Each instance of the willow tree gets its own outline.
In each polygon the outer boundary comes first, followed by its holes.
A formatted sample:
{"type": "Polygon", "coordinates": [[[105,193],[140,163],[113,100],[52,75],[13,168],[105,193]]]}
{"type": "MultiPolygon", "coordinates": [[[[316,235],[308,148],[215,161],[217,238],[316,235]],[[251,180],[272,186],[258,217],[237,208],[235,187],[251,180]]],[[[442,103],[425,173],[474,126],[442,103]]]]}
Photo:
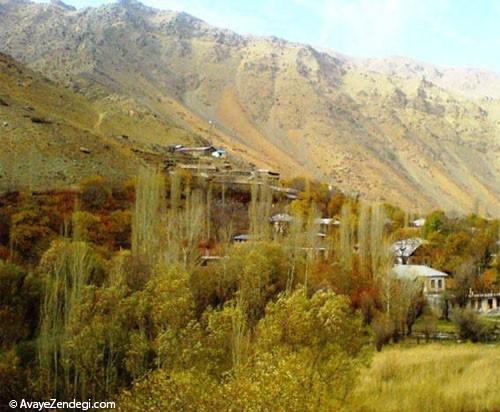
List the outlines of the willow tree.
{"type": "Polygon", "coordinates": [[[325,245],[320,245],[319,230],[319,225],[315,223],[316,219],[320,218],[320,213],[314,202],[311,202],[304,228],[302,250],[305,254],[304,281],[304,292],[307,294],[309,290],[309,280],[311,268],[315,260],[319,258],[320,254],[322,253],[321,249],[325,245]]]}

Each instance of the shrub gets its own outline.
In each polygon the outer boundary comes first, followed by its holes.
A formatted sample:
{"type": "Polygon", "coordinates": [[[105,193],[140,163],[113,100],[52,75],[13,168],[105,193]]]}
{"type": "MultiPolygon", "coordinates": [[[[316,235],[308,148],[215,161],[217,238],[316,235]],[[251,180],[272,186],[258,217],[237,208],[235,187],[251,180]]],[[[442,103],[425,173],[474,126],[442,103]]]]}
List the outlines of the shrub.
{"type": "Polygon", "coordinates": [[[469,309],[458,309],[453,315],[453,320],[458,327],[460,339],[470,340],[473,342],[483,342],[489,339],[491,332],[491,328],[483,321],[480,318],[476,313],[469,309]]]}
{"type": "Polygon", "coordinates": [[[432,336],[436,333],[437,325],[437,321],[436,317],[432,311],[433,310],[427,309],[425,312],[422,317],[423,331],[422,331],[425,337],[425,338],[427,342],[430,338],[432,336]]]}
{"type": "Polygon", "coordinates": [[[130,248],[131,231],[131,227],[132,215],[130,211],[126,210],[118,210],[111,213],[106,221],[107,229],[108,233],[111,238],[109,242],[115,246],[118,246],[126,248],[130,248]]]}
{"type": "Polygon", "coordinates": [[[383,314],[378,314],[374,319],[372,323],[372,328],[374,333],[375,343],[377,351],[381,350],[383,346],[389,342],[394,333],[394,324],[389,315],[383,314]]]}
{"type": "Polygon", "coordinates": [[[370,324],[373,320],[375,314],[376,308],[375,301],[371,294],[367,292],[362,292],[360,299],[359,307],[364,319],[365,324],[370,324]]]}
{"type": "Polygon", "coordinates": [[[30,207],[12,215],[12,220],[10,236],[15,251],[20,253],[23,259],[35,261],[40,257],[44,250],[46,250],[52,240],[57,234],[50,228],[50,217],[42,210],[34,207],[30,207]]]}
{"type": "Polygon", "coordinates": [[[104,235],[104,228],[99,217],[88,212],[82,211],[78,211],[73,214],[72,220],[73,228],[73,235],[76,240],[93,242],[98,243],[100,237],[104,235]]]}
{"type": "Polygon", "coordinates": [[[38,309],[40,300],[41,286],[37,278],[26,274],[22,269],[15,265],[0,260],[0,326],[0,347],[7,347],[23,339],[31,337],[35,332],[38,322],[38,309]]]}
{"type": "Polygon", "coordinates": [[[433,233],[442,231],[445,225],[446,221],[446,214],[442,211],[438,210],[433,212],[426,217],[426,221],[422,229],[424,237],[426,238],[433,233]]]}
{"type": "Polygon", "coordinates": [[[108,204],[111,199],[111,189],[102,177],[95,177],[83,181],[81,184],[81,193],[80,197],[82,209],[89,211],[98,211],[104,209],[108,204]]]}

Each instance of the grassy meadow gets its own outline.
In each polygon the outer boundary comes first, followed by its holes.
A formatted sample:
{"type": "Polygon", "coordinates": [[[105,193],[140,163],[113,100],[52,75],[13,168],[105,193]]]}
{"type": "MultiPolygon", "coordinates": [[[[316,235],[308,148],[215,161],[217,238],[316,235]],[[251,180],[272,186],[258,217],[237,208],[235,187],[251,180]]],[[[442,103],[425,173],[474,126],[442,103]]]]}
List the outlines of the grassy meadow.
{"type": "Polygon", "coordinates": [[[352,397],[348,411],[366,411],[445,412],[500,411],[500,345],[446,344],[424,344],[426,345],[388,347],[381,352],[376,354],[369,369],[364,372],[360,382],[352,397]]]}

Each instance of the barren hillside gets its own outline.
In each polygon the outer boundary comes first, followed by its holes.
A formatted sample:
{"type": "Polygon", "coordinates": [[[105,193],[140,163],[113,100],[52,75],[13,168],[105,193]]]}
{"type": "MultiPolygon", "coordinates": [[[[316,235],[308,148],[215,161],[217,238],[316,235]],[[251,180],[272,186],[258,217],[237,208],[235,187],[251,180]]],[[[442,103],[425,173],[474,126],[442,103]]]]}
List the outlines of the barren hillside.
{"type": "MultiPolygon", "coordinates": [[[[361,63],[307,46],[278,39],[245,37],[229,31],[215,28],[187,14],[154,10],[132,0],[78,11],[59,4],[35,4],[22,0],[0,0],[0,48],[50,77],[85,93],[99,103],[108,96],[118,96],[162,119],[169,119],[190,132],[224,145],[228,150],[255,164],[279,169],[287,175],[304,174],[323,179],[349,192],[358,192],[372,200],[387,200],[414,210],[426,210],[437,207],[449,210],[470,211],[478,199],[483,212],[498,215],[500,199],[500,102],[493,86],[490,94],[485,92],[488,74],[466,71],[468,78],[478,78],[475,86],[459,71],[453,74],[431,76],[432,67],[425,67],[425,75],[414,68],[399,64],[386,68],[374,63],[361,63]]],[[[147,140],[154,141],[159,137],[152,135],[147,140]]]]}
{"type": "Polygon", "coordinates": [[[123,181],[135,175],[139,160],[130,149],[154,138],[164,143],[180,139],[189,142],[191,137],[183,131],[155,119],[149,114],[126,111],[127,101],[111,98],[98,102],[93,102],[47,79],[0,52],[0,191],[8,189],[53,189],[75,185],[85,178],[101,175],[113,181],[123,181]],[[126,133],[128,146],[121,143],[126,133]]]}

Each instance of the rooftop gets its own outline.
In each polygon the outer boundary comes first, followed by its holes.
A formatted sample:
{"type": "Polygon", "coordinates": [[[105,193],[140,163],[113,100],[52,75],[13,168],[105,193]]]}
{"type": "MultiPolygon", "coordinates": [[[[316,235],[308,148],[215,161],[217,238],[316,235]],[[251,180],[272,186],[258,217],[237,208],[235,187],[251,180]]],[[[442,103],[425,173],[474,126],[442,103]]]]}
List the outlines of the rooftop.
{"type": "Polygon", "coordinates": [[[414,280],[418,278],[429,278],[444,277],[448,277],[448,274],[445,273],[424,265],[401,265],[397,264],[393,268],[394,273],[400,278],[405,278],[409,279],[414,280]]]}
{"type": "Polygon", "coordinates": [[[337,220],[332,218],[318,218],[314,220],[315,225],[316,224],[323,225],[331,225],[338,226],[340,223],[341,222],[337,220]]]}
{"type": "Polygon", "coordinates": [[[412,255],[421,245],[425,243],[424,239],[418,238],[408,238],[410,239],[405,239],[397,241],[392,244],[391,248],[395,255],[399,257],[408,257],[412,255]]]}
{"type": "Polygon", "coordinates": [[[270,217],[270,221],[273,222],[291,222],[293,219],[294,218],[290,215],[286,213],[279,213],[270,217]]]}

